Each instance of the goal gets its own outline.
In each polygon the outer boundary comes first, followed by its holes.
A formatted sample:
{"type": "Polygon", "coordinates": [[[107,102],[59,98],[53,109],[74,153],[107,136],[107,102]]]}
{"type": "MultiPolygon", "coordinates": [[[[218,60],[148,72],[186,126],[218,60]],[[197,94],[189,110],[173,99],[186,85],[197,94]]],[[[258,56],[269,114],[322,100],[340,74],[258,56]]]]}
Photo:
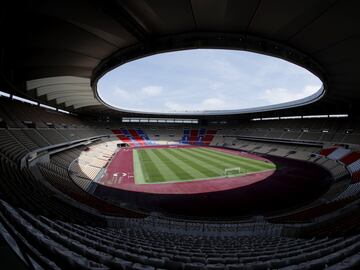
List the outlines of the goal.
{"type": "Polygon", "coordinates": [[[225,177],[232,177],[237,176],[242,174],[241,168],[239,167],[235,167],[231,168],[226,168],[224,169],[224,173],[225,177]]]}

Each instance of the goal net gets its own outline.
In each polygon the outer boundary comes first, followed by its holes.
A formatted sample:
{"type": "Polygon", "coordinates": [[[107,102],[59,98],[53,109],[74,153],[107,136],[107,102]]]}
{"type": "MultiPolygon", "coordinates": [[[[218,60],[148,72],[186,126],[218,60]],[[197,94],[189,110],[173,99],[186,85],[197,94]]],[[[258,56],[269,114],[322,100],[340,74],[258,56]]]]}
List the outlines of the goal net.
{"type": "Polygon", "coordinates": [[[224,169],[224,173],[225,177],[232,177],[237,176],[242,174],[241,168],[239,167],[235,167],[231,168],[226,168],[224,169]]]}

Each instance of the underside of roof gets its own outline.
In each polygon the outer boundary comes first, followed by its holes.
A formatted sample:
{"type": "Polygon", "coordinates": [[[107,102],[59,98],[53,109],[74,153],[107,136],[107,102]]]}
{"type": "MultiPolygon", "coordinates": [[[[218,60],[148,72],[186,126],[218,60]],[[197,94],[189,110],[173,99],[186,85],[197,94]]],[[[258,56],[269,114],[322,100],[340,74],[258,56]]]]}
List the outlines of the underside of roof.
{"type": "MultiPolygon", "coordinates": [[[[71,1],[63,0],[45,1],[39,0],[19,1],[13,0],[3,2],[0,16],[1,54],[0,85],[3,90],[59,108],[78,113],[115,116],[142,116],[138,113],[118,111],[103,104],[96,94],[96,80],[105,72],[132,59],[163,51],[185,48],[222,47],[249,50],[278,56],[306,67],[311,70],[316,66],[315,74],[321,75],[326,91],[324,97],[316,102],[299,107],[256,113],[247,113],[228,117],[239,117],[280,115],[335,113],[346,113],[357,114],[360,100],[360,70],[358,66],[360,58],[360,2],[355,0],[241,0],[178,0],[174,1],[118,0],[97,1],[85,0],[71,1]],[[296,52],[297,58],[290,52],[296,52]]],[[[214,115],[212,119],[225,117],[214,115]]]]}
{"type": "Polygon", "coordinates": [[[56,107],[61,106],[70,107],[75,110],[80,108],[85,107],[96,105],[100,105],[100,102],[95,98],[92,90],[90,86],[90,81],[88,78],[84,78],[69,76],[59,76],[57,77],[50,77],[38,79],[30,80],[26,82],[26,90],[30,92],[33,91],[33,94],[38,97],[42,97],[48,102],[55,102],[56,107]]]}

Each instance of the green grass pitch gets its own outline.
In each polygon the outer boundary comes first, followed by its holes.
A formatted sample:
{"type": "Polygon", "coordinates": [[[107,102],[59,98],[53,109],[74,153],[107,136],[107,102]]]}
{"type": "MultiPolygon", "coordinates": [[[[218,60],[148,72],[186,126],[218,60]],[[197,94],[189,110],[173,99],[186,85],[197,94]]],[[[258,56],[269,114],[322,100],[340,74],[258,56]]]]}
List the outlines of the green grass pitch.
{"type": "Polygon", "coordinates": [[[220,178],[225,176],[225,169],[229,168],[240,167],[240,174],[234,176],[270,170],[274,170],[276,168],[275,164],[239,156],[209,148],[198,147],[196,148],[153,148],[134,149],[133,154],[135,184],[145,184],[158,183],[187,181],[207,179],[220,178]]]}

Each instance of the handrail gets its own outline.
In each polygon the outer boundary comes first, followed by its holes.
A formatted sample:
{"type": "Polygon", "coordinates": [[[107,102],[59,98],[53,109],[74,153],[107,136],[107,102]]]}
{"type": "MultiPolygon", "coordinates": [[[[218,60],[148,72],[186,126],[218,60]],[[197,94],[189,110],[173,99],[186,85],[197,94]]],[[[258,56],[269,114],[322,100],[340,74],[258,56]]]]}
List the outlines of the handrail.
{"type": "Polygon", "coordinates": [[[312,141],[294,140],[290,139],[276,138],[272,138],[258,137],[239,135],[223,135],[223,137],[231,137],[238,138],[246,140],[254,141],[273,142],[279,143],[294,144],[309,146],[317,146],[322,147],[324,144],[320,142],[312,141]]]}

